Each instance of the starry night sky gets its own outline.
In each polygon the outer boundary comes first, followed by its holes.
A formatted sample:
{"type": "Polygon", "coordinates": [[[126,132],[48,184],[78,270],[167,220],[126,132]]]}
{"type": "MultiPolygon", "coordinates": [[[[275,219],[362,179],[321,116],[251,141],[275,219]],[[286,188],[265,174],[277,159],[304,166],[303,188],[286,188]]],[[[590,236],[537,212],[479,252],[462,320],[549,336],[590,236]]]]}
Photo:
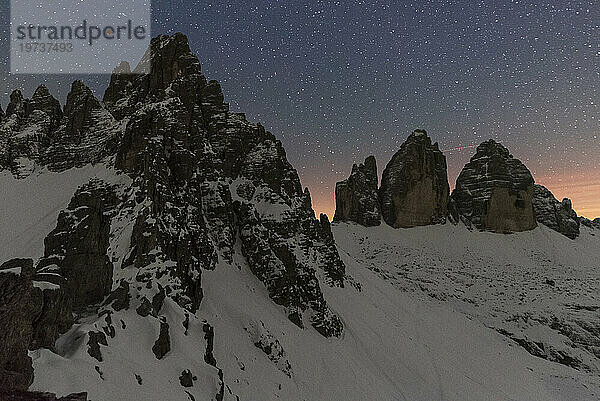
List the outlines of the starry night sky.
{"type": "MultiPolygon", "coordinates": [[[[501,142],[528,166],[538,182],[549,187],[558,198],[572,197],[576,211],[588,217],[600,216],[600,6],[597,1],[519,1],[515,0],[455,1],[232,1],[159,1],[153,1],[153,34],[181,32],[187,35],[208,79],[219,79],[232,110],[245,112],[250,120],[259,121],[284,142],[290,162],[298,169],[303,185],[310,188],[315,210],[333,215],[335,182],[347,178],[353,163],[375,154],[380,171],[414,128],[424,128],[447,154],[450,186],[479,143],[491,137],[501,142]]],[[[0,0],[0,101],[4,110],[11,90],[20,87],[28,97],[42,81],[63,102],[73,79],[83,79],[101,98],[109,76],[12,76],[8,75],[8,0],[0,0]]]]}

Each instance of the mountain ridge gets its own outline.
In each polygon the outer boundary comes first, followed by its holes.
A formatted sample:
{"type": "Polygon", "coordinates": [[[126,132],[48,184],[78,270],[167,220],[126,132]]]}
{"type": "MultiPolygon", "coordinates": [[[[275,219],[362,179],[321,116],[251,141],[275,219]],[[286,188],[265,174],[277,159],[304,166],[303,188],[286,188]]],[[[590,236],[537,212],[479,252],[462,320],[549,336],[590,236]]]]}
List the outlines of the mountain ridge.
{"type": "MultiPolygon", "coordinates": [[[[406,230],[381,224],[363,231],[360,226],[343,222],[331,224],[325,214],[316,220],[308,188],[302,188],[297,171],[288,162],[283,144],[261,125],[248,122],[243,114],[230,112],[218,82],[206,79],[183,34],[155,37],[142,63],[151,63],[150,75],[127,74],[131,66],[118,66],[101,103],[81,81],[74,82],[63,111],[42,86],[29,101],[15,92],[10,112],[0,122],[0,188],[9,195],[5,212],[17,215],[16,224],[33,214],[28,227],[3,241],[26,255],[12,255],[0,268],[0,295],[17,286],[19,299],[0,311],[1,327],[19,327],[19,333],[0,329],[0,355],[14,356],[18,362],[0,358],[0,386],[49,391],[63,395],[87,390],[90,399],[113,400],[135,393],[147,400],[332,399],[405,398],[425,401],[448,394],[493,394],[503,400],[506,393],[518,399],[568,399],[572,391],[562,391],[560,384],[591,400],[600,385],[584,371],[595,372],[594,340],[595,319],[588,319],[588,326],[576,322],[594,306],[592,299],[570,316],[564,305],[559,308],[561,321],[549,328],[569,338],[574,351],[530,331],[529,325],[507,332],[509,317],[495,325],[488,320],[493,311],[455,311],[446,298],[476,305],[485,274],[472,291],[460,277],[479,274],[477,261],[462,257],[457,249],[469,253],[469,241],[480,242],[486,262],[499,269],[509,267],[485,252],[498,234],[470,232],[460,225],[422,225],[449,217],[443,206],[451,194],[437,172],[446,170],[436,145],[430,142],[400,154],[390,198],[404,199],[412,187],[438,200],[415,220],[422,226],[410,230],[423,243],[401,246],[406,230]],[[420,279],[419,271],[436,266],[444,252],[453,255],[437,284],[420,279]],[[437,239],[459,238],[460,247],[442,246],[434,256],[422,244],[437,239]],[[490,360],[512,368],[504,376],[487,372],[477,366],[490,360]],[[436,186],[396,185],[416,171],[417,183],[434,178],[436,186]],[[397,287],[418,283],[415,298],[397,287]],[[474,344],[487,360],[463,351],[474,344]],[[524,379],[521,388],[514,389],[515,371],[524,379]],[[404,154],[409,154],[412,168],[404,168],[404,154]],[[19,193],[34,195],[42,199],[19,199],[19,193]],[[459,358],[469,360],[467,365],[451,366],[459,358]],[[32,304],[35,309],[22,314],[20,307],[32,304]],[[452,342],[436,332],[442,328],[448,332],[452,342]]],[[[552,281],[571,289],[562,274],[565,262],[551,253],[555,248],[570,256],[596,242],[595,222],[581,220],[582,234],[570,241],[543,227],[513,237],[537,241],[537,255],[514,260],[529,269],[534,261],[557,273],[540,284],[548,294],[552,281]]],[[[375,158],[356,168],[355,176],[342,190],[356,212],[341,216],[368,216],[362,222],[377,220],[381,193],[378,189],[375,158]],[[375,199],[352,198],[357,188],[375,199]]],[[[556,201],[548,197],[552,212],[544,219],[563,218],[556,201]]],[[[552,318],[534,308],[530,313],[540,321],[552,318]]],[[[500,236],[503,248],[510,249],[513,236],[500,236]]],[[[529,312],[513,306],[523,320],[529,312]]],[[[583,276],[594,266],[580,266],[583,276]]],[[[419,131],[414,144],[427,135],[419,131]]]]}

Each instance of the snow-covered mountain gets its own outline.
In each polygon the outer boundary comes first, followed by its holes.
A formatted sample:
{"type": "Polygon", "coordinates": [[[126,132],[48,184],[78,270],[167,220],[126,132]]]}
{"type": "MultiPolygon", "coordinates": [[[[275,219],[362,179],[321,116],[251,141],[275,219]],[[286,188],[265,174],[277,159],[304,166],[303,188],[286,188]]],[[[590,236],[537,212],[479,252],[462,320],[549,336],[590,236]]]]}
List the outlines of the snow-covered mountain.
{"type": "MultiPolygon", "coordinates": [[[[142,63],[151,63],[150,75],[138,75],[125,64],[116,69],[102,101],[97,100],[83,82],[75,81],[64,108],[41,86],[29,100],[14,91],[6,113],[0,113],[0,397],[13,392],[24,399],[51,397],[22,392],[48,392],[76,400],[328,400],[599,400],[600,321],[597,312],[600,230],[595,222],[577,220],[578,234],[572,239],[555,231],[572,214],[559,212],[563,204],[543,193],[544,223],[533,230],[507,235],[469,229],[468,220],[449,196],[443,156],[423,131],[414,134],[387,172],[385,189],[378,192],[375,159],[358,168],[339,190],[345,206],[332,226],[325,215],[315,220],[308,189],[302,189],[298,174],[288,162],[282,144],[259,124],[249,123],[243,114],[229,112],[218,82],[205,79],[184,35],[155,37],[142,63]],[[381,215],[401,227],[411,222],[440,224],[395,229],[381,222],[381,215]],[[419,206],[417,218],[407,213],[406,205],[419,206]],[[435,200],[421,208],[421,199],[435,200]]],[[[475,185],[484,199],[498,199],[492,187],[501,180],[491,173],[482,188],[476,186],[479,163],[473,163],[467,186],[475,185]]],[[[490,145],[503,159],[510,160],[501,148],[490,145]]],[[[479,158],[497,158],[484,152],[479,158]]]]}

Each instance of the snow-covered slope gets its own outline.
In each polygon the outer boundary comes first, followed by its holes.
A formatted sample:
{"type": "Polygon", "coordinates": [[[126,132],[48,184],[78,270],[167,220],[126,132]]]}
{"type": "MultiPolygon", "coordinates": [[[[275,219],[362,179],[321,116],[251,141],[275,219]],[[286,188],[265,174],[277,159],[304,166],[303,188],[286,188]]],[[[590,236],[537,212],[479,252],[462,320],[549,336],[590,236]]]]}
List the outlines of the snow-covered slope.
{"type": "Polygon", "coordinates": [[[230,112],[218,82],[207,80],[184,35],[154,37],[147,56],[153,67],[149,75],[115,73],[101,103],[82,82],[75,82],[63,111],[43,86],[31,100],[13,91],[8,119],[1,124],[0,148],[0,388],[49,391],[62,395],[85,391],[93,401],[134,400],[266,400],[312,401],[361,400],[598,400],[600,395],[598,291],[599,232],[590,221],[575,242],[547,228],[511,235],[474,232],[452,224],[395,230],[385,225],[372,228],[343,224],[332,226],[325,215],[315,220],[309,191],[301,183],[280,142],[261,125],[247,121],[243,114],[230,112]],[[30,132],[31,123],[49,121],[47,132],[30,132]]]}
{"type": "MultiPolygon", "coordinates": [[[[111,324],[94,314],[81,319],[73,329],[58,340],[58,356],[47,350],[32,351],[36,376],[32,389],[66,394],[86,390],[92,400],[213,400],[219,392],[218,370],[223,371],[224,399],[262,400],[591,400],[600,398],[600,381],[598,375],[533,356],[499,329],[510,330],[557,347],[558,342],[567,340],[543,324],[530,322],[534,317],[551,313],[568,318],[573,303],[594,307],[594,264],[600,238],[587,231],[575,242],[545,228],[509,236],[468,231],[462,226],[443,225],[396,231],[386,226],[368,228],[340,223],[334,227],[335,237],[352,283],[344,288],[323,287],[331,308],[343,319],[345,329],[342,338],[325,338],[312,328],[301,330],[287,318],[284,309],[272,303],[263,284],[250,271],[239,249],[235,251],[233,264],[223,263],[203,274],[204,301],[185,332],[185,311],[167,298],[161,311],[170,326],[171,350],[160,362],[151,351],[160,329],[158,319],[152,324],[134,312],[139,303],[133,295],[130,309],[111,313],[111,324]],[[114,337],[107,336],[107,346],[100,346],[102,363],[88,354],[88,330],[111,332],[114,326],[114,337]],[[215,369],[204,362],[208,343],[203,326],[206,321],[213,325],[215,369]],[[179,377],[188,369],[195,378],[192,387],[182,387],[179,377]],[[546,278],[556,281],[554,286],[546,285],[546,278]],[[521,321],[527,315],[531,319],[528,324],[521,321]]],[[[138,287],[131,294],[146,291],[138,287]]]]}

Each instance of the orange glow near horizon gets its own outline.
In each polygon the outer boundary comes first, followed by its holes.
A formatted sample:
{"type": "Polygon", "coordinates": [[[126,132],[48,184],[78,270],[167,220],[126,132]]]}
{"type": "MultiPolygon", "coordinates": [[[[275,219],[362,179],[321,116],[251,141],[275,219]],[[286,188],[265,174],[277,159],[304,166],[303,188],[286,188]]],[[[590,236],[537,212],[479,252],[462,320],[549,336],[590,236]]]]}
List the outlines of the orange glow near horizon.
{"type": "Polygon", "coordinates": [[[558,199],[568,198],[572,201],[574,210],[581,216],[593,219],[600,216],[600,173],[596,172],[594,173],[587,173],[567,175],[539,176],[535,177],[537,183],[546,186],[554,195],[558,199]]]}

